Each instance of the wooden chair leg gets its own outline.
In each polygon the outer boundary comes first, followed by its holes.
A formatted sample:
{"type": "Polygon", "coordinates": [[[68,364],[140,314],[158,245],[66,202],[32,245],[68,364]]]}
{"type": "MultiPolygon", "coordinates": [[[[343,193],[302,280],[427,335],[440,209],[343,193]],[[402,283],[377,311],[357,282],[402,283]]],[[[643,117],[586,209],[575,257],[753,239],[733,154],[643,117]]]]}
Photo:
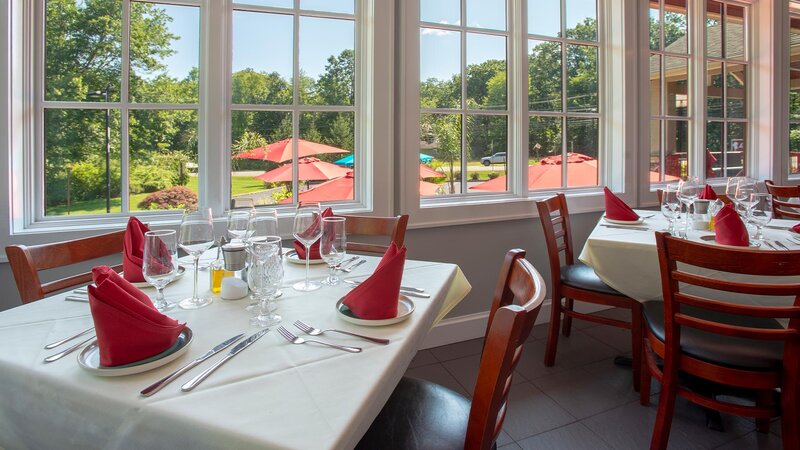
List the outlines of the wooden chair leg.
{"type": "MultiPolygon", "coordinates": [[[[573,318],[570,316],[565,314],[564,319],[562,331],[562,335],[565,337],[569,337],[571,333],[572,321],[573,318]]],[[[572,312],[574,305],[574,300],[568,297],[565,301],[565,305],[564,309],[572,312]]]]}
{"type": "Polygon", "coordinates": [[[640,391],[641,387],[641,376],[643,361],[642,349],[643,329],[642,303],[632,299],[631,309],[632,339],[632,361],[633,383],[635,391],[640,391]]]}
{"type": "MultiPolygon", "coordinates": [[[[756,406],[771,406],[773,403],[773,394],[771,390],[761,390],[763,391],[758,391],[756,399],[756,406]]],[[[756,418],[756,431],[763,433],[768,433],[770,426],[770,419],[756,418]]]]}
{"type": "Polygon", "coordinates": [[[796,449],[800,448],[800,391],[797,386],[796,378],[783,379],[786,380],[781,387],[781,419],[783,446],[784,449],[796,449]]]}
{"type": "Polygon", "coordinates": [[[677,381],[677,371],[673,370],[668,372],[665,365],[665,369],[663,373],[661,389],[655,425],[651,441],[650,450],[666,450],[667,448],[678,388],[677,381]]]}
{"type": "Polygon", "coordinates": [[[544,364],[548,367],[553,366],[555,358],[558,341],[558,337],[560,325],[561,311],[561,300],[560,293],[556,292],[554,295],[551,305],[551,316],[549,325],[547,346],[546,348],[544,364]]]}

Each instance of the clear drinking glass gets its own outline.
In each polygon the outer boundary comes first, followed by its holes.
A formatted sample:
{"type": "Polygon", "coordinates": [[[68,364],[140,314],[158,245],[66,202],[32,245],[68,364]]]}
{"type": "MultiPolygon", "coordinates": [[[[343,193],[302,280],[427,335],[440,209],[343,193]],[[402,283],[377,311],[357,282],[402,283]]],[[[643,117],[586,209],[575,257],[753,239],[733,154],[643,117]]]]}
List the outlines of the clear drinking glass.
{"type": "MultiPolygon", "coordinates": [[[[253,244],[262,244],[266,243],[277,247],[278,251],[278,257],[282,263],[282,240],[280,236],[267,236],[263,238],[256,238],[256,240],[248,242],[247,250],[249,255],[248,264],[248,281],[249,283],[250,270],[255,270],[255,256],[253,252],[253,244]]],[[[253,301],[246,306],[245,310],[252,313],[259,313],[259,300],[253,299],[253,301]]],[[[282,292],[279,284],[276,288],[276,290],[273,294],[273,299],[276,299],[282,296],[282,292]]]]}
{"type": "Polygon", "coordinates": [[[675,235],[675,222],[679,215],[681,207],[681,203],[677,196],[678,192],[678,185],[666,185],[662,193],[662,198],[661,209],[662,213],[669,223],[667,231],[671,234],[675,235]]]}
{"type": "Polygon", "coordinates": [[[186,309],[197,309],[209,305],[212,301],[210,297],[199,297],[197,291],[199,262],[200,256],[214,244],[213,225],[212,214],[211,209],[204,209],[197,211],[184,213],[180,228],[179,244],[182,249],[194,257],[194,274],[193,293],[192,297],[182,300],[179,304],[180,307],[186,309]]]}
{"type": "Polygon", "coordinates": [[[319,203],[303,203],[298,205],[294,219],[293,234],[295,238],[305,247],[306,253],[306,276],[304,281],[294,284],[293,288],[298,291],[313,291],[320,288],[320,284],[309,281],[310,247],[315,242],[322,236],[321,215],[321,208],[319,203]]]}
{"type": "Polygon", "coordinates": [[[257,301],[259,306],[257,316],[251,318],[250,323],[255,326],[264,327],[273,326],[281,321],[281,316],[273,312],[277,309],[274,305],[275,293],[282,282],[284,273],[280,252],[280,244],[265,241],[253,243],[250,249],[253,259],[253,264],[248,274],[248,285],[253,293],[253,299],[257,301]]]}
{"type": "Polygon", "coordinates": [[[735,191],[734,196],[737,207],[737,211],[743,220],[747,220],[752,206],[751,203],[751,195],[757,193],[755,180],[744,177],[739,177],[736,186],[737,186],[735,191]]]}
{"type": "Polygon", "coordinates": [[[763,241],[762,228],[770,222],[772,218],[772,195],[764,193],[752,193],[749,199],[748,219],[756,228],[754,239],[760,245],[763,241]]]}
{"type": "Polygon", "coordinates": [[[250,214],[246,233],[243,239],[247,242],[252,241],[262,241],[268,236],[279,236],[278,223],[278,213],[276,209],[271,208],[255,210],[250,214]]]}
{"type": "Polygon", "coordinates": [[[328,265],[330,269],[329,276],[320,283],[331,286],[337,285],[340,281],[336,273],[336,266],[343,260],[346,255],[347,238],[346,235],[346,218],[342,217],[326,217],[322,219],[322,228],[323,232],[321,240],[320,250],[321,256],[328,265]]]}
{"type": "Polygon", "coordinates": [[[157,297],[154,305],[159,311],[164,312],[173,309],[177,304],[165,300],[163,290],[175,277],[177,273],[177,233],[173,230],[159,230],[145,232],[145,238],[143,256],[143,274],[146,281],[157,289],[157,297]]]}
{"type": "Polygon", "coordinates": [[[229,236],[232,240],[244,240],[250,221],[251,215],[251,211],[233,210],[229,212],[227,220],[227,229],[229,236]]]}
{"type": "Polygon", "coordinates": [[[686,206],[686,214],[684,222],[683,238],[688,238],[688,234],[690,218],[690,208],[699,195],[698,177],[691,176],[679,182],[677,196],[681,203],[686,206]]]}

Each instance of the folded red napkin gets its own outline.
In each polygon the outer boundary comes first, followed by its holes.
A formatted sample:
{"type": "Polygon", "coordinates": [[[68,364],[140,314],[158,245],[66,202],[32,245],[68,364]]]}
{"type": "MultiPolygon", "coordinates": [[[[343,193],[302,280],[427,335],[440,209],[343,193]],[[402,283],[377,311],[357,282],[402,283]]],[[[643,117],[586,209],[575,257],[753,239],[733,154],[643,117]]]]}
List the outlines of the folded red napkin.
{"type": "Polygon", "coordinates": [[[343,299],[343,303],[360,319],[377,320],[397,317],[400,288],[406,255],[406,249],[405,245],[400,250],[393,242],[385,253],[373,274],[346,295],[343,299]]]}
{"type": "MultiPolygon", "coordinates": [[[[315,234],[316,230],[321,227],[321,218],[334,216],[332,209],[329,207],[324,210],[319,218],[312,223],[312,225],[307,228],[306,233],[315,234]]],[[[318,240],[309,247],[310,254],[310,259],[321,259],[320,248],[320,240],[318,240]]],[[[294,247],[297,253],[299,259],[306,259],[306,253],[304,245],[296,239],[294,242],[294,247]]]]}
{"type": "Polygon", "coordinates": [[[794,225],[791,229],[793,231],[800,234],[800,224],[796,224],[798,225],[794,225]]]}
{"type": "Polygon", "coordinates": [[[122,365],[141,360],[159,354],[174,344],[185,325],[160,313],[154,306],[148,296],[106,266],[99,266],[92,269],[95,286],[90,285],[88,289],[89,301],[100,353],[100,364],[107,367],[122,365]]]}
{"type": "Polygon", "coordinates": [[[710,185],[706,184],[703,190],[699,195],[698,197],[699,199],[716,200],[718,199],[718,196],[710,185]]]}
{"type": "Polygon", "coordinates": [[[604,187],[605,201],[605,216],[610,219],[614,220],[629,221],[635,221],[639,219],[639,216],[624,202],[606,187],[604,187]]]}
{"type": "Polygon", "coordinates": [[[749,238],[747,229],[732,205],[728,204],[723,207],[716,215],[714,219],[715,241],[720,244],[738,246],[749,246],[749,238]]]}
{"type": "Polygon", "coordinates": [[[144,243],[144,234],[149,231],[149,228],[135,217],[131,216],[129,219],[124,237],[123,246],[123,275],[126,280],[130,282],[144,282],[145,280],[142,271],[144,243]]]}

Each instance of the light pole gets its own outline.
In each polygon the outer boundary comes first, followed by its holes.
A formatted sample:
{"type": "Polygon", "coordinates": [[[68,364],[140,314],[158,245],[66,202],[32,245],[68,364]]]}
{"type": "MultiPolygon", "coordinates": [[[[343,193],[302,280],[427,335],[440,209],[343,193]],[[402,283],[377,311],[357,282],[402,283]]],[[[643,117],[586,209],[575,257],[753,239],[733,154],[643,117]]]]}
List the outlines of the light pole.
{"type": "MultiPolygon", "coordinates": [[[[110,143],[110,111],[107,107],[105,117],[105,152],[106,174],[106,209],[107,213],[110,213],[110,207],[111,199],[110,195],[111,191],[110,156],[111,154],[110,143]]],[[[109,98],[111,86],[110,82],[106,84],[104,91],[95,91],[89,94],[97,96],[103,95],[107,105],[109,102],[109,98]]]]}

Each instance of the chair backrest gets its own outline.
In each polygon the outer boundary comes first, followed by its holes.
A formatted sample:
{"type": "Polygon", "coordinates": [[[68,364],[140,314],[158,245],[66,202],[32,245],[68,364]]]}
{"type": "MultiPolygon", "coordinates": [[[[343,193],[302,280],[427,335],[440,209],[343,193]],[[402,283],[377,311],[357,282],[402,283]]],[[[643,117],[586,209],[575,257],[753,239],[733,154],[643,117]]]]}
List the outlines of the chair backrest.
{"type": "Polygon", "coordinates": [[[501,430],[507,410],[507,399],[511,384],[512,375],[522,353],[523,345],[530,333],[546,295],[545,283],[541,276],[525,258],[525,250],[513,249],[507,253],[498,281],[498,285],[492,304],[492,309],[472,401],[465,442],[465,450],[487,450],[491,448],[501,430]]]}
{"type": "Polygon", "coordinates": [[[337,215],[337,216],[346,218],[346,232],[348,236],[347,248],[348,252],[361,252],[381,254],[385,253],[389,247],[389,243],[393,242],[399,247],[403,246],[409,215],[401,215],[393,217],[378,217],[351,215],[337,215]],[[351,238],[354,236],[384,236],[389,238],[387,244],[378,244],[370,242],[360,242],[351,238]]]}
{"type": "Polygon", "coordinates": [[[680,345],[680,328],[686,326],[713,333],[751,339],[793,341],[800,344],[800,251],[767,251],[727,248],[680,239],[663,232],[657,232],[656,237],[660,265],[665,312],[665,351],[676,356],[680,345]],[[684,305],[731,315],[781,319],[789,319],[788,329],[767,329],[722,323],[693,316],[680,309],[684,305]],[[763,306],[733,303],[708,297],[715,291],[719,293],[737,293],[755,296],[782,297],[794,297],[794,303],[789,306],[763,306]],[[719,273],[748,276],[746,281],[733,281],[724,276],[719,273]],[[786,277],[786,283],[775,284],[775,277],[786,277]],[[710,269],[706,276],[695,268],[710,269]],[[769,281],[759,280],[756,276],[770,276],[769,281]],[[687,272],[687,265],[694,268],[687,272]],[[698,292],[697,287],[705,288],[698,292]],[[687,288],[693,293],[686,293],[687,288]]]}
{"type": "MultiPolygon", "coordinates": [[[[717,193],[717,198],[725,204],[729,204],[732,203],[732,202],[729,197],[725,194],[721,194],[717,193]]],[[[664,190],[662,189],[657,189],[657,197],[659,205],[660,205],[663,199],[663,194],[664,190]]]]}
{"type": "MultiPolygon", "coordinates": [[[[49,294],[82,284],[90,282],[92,277],[90,272],[80,274],[46,283],[40,282],[39,271],[70,265],[122,252],[125,230],[76,240],[32,246],[18,245],[7,246],[5,249],[23,305],[43,298],[49,294]]],[[[121,270],[121,265],[113,267],[117,271],[121,270]]]]}
{"type": "Polygon", "coordinates": [[[569,265],[574,264],[573,246],[571,238],[571,231],[566,197],[563,193],[559,193],[554,196],[545,200],[536,202],[543,230],[547,248],[553,286],[560,282],[561,276],[560,271],[562,264],[569,265]],[[560,262],[562,251],[564,255],[564,263],[560,262]]]}
{"type": "Polygon", "coordinates": [[[800,190],[800,186],[776,186],[772,180],[766,180],[765,183],[768,193],[772,195],[773,213],[774,218],[779,219],[800,219],[800,190]],[[798,199],[792,203],[791,199],[798,199]]]}

